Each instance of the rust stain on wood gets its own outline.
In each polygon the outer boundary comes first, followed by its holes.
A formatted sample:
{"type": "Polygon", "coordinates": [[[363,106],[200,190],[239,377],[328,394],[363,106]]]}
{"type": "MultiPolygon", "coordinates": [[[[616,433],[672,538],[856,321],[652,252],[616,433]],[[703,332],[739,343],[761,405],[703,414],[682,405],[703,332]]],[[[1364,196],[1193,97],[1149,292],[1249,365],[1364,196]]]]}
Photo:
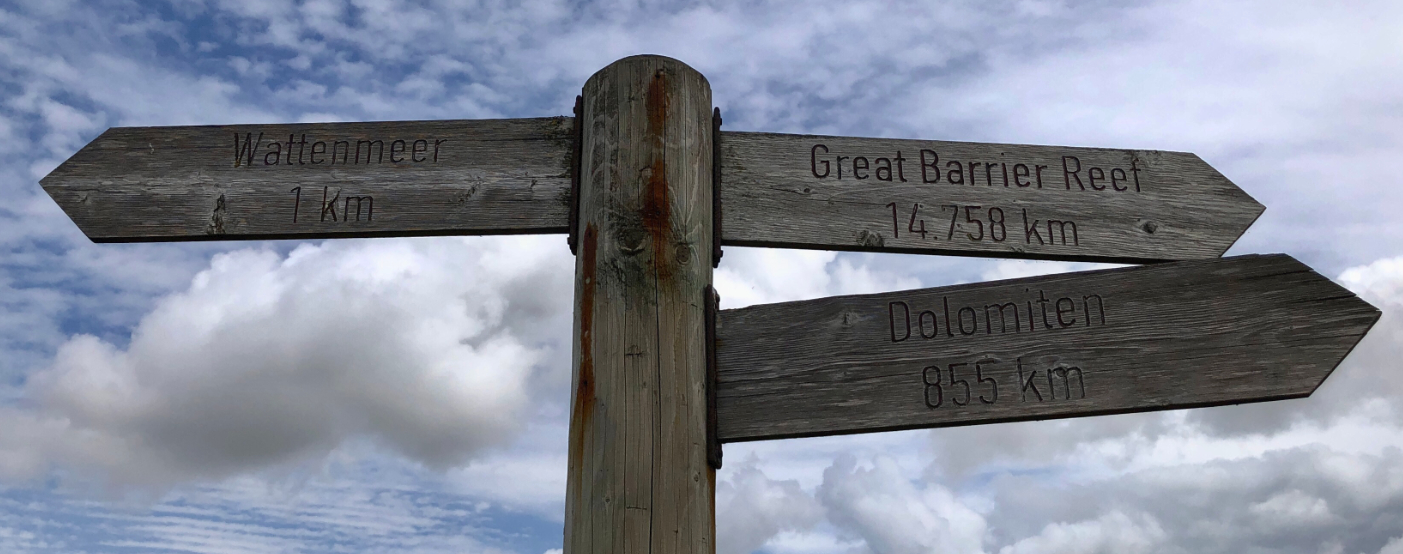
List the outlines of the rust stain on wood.
{"type": "Polygon", "coordinates": [[[645,138],[651,144],[653,157],[649,171],[642,213],[644,225],[652,240],[654,267],[659,280],[667,279],[671,273],[670,245],[671,212],[665,150],[665,128],[669,104],[667,72],[660,68],[650,81],[646,99],[647,125],[645,138]]]}
{"type": "MultiPolygon", "coordinates": [[[[592,223],[585,228],[582,244],[582,257],[580,307],[580,368],[573,409],[569,453],[571,457],[582,458],[585,454],[583,440],[586,429],[591,426],[593,408],[595,403],[595,383],[592,344],[594,297],[596,282],[596,260],[598,237],[597,229],[592,223]]],[[[582,461],[578,459],[571,462],[582,461]]]]}

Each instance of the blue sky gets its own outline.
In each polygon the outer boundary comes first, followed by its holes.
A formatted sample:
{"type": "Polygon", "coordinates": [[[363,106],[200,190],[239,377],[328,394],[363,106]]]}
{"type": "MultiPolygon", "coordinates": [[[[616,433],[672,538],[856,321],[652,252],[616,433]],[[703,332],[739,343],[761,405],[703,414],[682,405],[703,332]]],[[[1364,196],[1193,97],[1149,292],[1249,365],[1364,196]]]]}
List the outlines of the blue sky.
{"type": "MultiPolygon", "coordinates": [[[[616,59],[645,52],[673,56],[706,74],[727,129],[1194,151],[1268,207],[1230,253],[1287,252],[1361,295],[1385,313],[1370,335],[1311,399],[1215,409],[728,445],[717,491],[718,552],[881,554],[927,552],[1050,553],[1253,552],[1403,554],[1403,229],[1398,164],[1403,145],[1403,8],[1387,0],[1336,5],[1289,1],[1189,2],[961,1],[914,3],[812,0],[805,2],[511,2],[336,0],[0,1],[0,459],[0,552],[546,552],[560,547],[563,515],[573,259],[559,236],[113,245],[92,245],[40,189],[38,179],[110,126],[523,117],[567,114],[585,78],[616,59]],[[333,318],[315,306],[350,295],[368,300],[333,318]]],[[[1084,269],[1087,264],[729,248],[715,278],[725,307],[1084,269]]]]}

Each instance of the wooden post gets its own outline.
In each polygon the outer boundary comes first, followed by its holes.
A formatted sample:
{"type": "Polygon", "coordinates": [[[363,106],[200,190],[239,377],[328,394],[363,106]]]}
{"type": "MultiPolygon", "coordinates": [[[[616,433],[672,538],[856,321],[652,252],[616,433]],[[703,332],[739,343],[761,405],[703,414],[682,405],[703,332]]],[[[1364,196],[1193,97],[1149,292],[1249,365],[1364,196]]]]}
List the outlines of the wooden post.
{"type": "Polygon", "coordinates": [[[583,88],[581,178],[579,205],[572,408],[564,549],[568,554],[714,552],[714,469],[707,464],[704,312],[712,276],[712,111],[710,86],[701,74],[677,60],[656,56],[636,56],[617,61],[592,76],[583,88]]]}

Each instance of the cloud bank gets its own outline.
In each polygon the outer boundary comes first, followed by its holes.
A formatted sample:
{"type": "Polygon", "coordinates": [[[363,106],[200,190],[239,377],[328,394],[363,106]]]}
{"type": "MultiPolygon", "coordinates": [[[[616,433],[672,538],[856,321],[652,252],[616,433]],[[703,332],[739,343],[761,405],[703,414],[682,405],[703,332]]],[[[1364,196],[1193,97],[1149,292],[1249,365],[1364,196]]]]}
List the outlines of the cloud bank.
{"type": "Polygon", "coordinates": [[[165,297],[136,327],[125,349],[89,335],[77,335],[60,346],[51,366],[31,376],[25,388],[31,409],[5,411],[6,427],[24,432],[6,436],[1,465],[11,477],[40,477],[52,465],[96,471],[117,482],[145,483],[217,478],[324,456],[349,438],[366,437],[434,468],[457,466],[484,449],[505,444],[531,414],[531,397],[560,391],[569,374],[561,371],[558,349],[568,340],[569,258],[544,239],[507,240],[437,239],[324,243],[299,246],[285,256],[267,250],[241,250],[215,256],[209,268],[196,275],[188,290],[165,297]]]}

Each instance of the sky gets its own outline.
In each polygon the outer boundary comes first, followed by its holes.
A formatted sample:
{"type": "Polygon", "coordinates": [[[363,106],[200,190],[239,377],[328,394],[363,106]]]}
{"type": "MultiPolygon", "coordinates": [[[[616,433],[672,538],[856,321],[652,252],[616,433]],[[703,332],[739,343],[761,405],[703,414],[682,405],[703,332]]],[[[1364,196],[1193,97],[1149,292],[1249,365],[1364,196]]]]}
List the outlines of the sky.
{"type": "MultiPolygon", "coordinates": [[[[313,552],[548,553],[562,546],[568,417],[573,260],[562,236],[94,245],[39,188],[39,179],[110,126],[534,117],[567,114],[587,77],[617,59],[644,52],[675,57],[707,75],[728,130],[1169,150],[1195,152],[1268,208],[1228,254],[1288,252],[1383,310],[1381,321],[1310,399],[1219,408],[727,445],[717,480],[717,550],[721,553],[1199,553],[1403,554],[1403,171],[1403,4],[1390,1],[1011,1],[878,2],[853,0],[668,2],[288,0],[0,0],[0,552],[309,553],[313,552]]],[[[729,248],[714,276],[724,308],[852,293],[890,291],[1102,267],[1075,263],[729,248]]]]}

